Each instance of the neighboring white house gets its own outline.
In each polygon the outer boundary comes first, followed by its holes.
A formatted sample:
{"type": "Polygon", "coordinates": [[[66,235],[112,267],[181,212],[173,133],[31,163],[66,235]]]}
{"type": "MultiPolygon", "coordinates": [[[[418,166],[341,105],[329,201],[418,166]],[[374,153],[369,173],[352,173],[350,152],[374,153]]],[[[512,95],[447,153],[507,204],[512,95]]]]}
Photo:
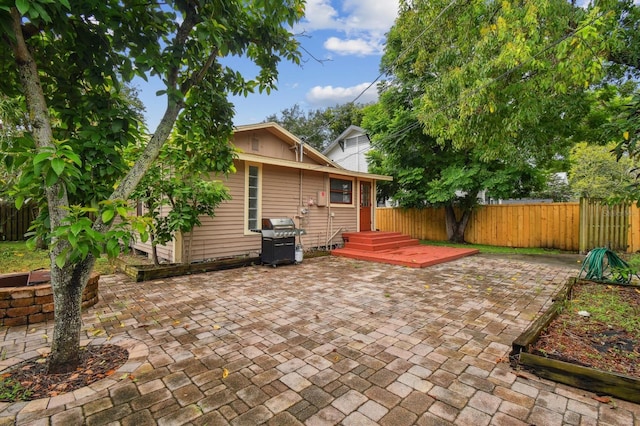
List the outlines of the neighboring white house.
{"type": "MultiPolygon", "coordinates": [[[[351,125],[330,144],[321,153],[340,166],[348,170],[359,172],[368,173],[368,165],[366,154],[371,148],[371,142],[365,130],[359,126],[351,125]]],[[[478,194],[478,202],[481,204],[516,204],[539,203],[549,203],[554,201],[551,199],[535,199],[531,198],[515,199],[496,199],[488,197],[484,190],[478,194]]],[[[554,179],[560,182],[568,183],[567,173],[555,173],[554,179]]],[[[384,204],[388,207],[398,206],[393,200],[384,200],[384,204]]],[[[457,193],[459,196],[463,195],[462,191],[457,193]]],[[[379,199],[379,206],[382,205],[379,199]]]]}
{"type": "Polygon", "coordinates": [[[366,153],[371,149],[371,142],[365,130],[355,125],[351,125],[322,152],[324,155],[345,169],[354,171],[368,173],[368,165],[366,157],[366,153]]]}

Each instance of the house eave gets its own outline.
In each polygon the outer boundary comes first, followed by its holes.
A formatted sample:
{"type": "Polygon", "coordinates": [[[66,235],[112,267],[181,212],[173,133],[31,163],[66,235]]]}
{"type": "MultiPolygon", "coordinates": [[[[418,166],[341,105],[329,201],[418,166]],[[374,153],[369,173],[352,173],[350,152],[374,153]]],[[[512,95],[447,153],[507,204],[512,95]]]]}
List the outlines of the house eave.
{"type": "Polygon", "coordinates": [[[292,161],[247,153],[238,153],[236,157],[240,160],[266,164],[285,167],[296,169],[314,171],[327,173],[335,175],[354,177],[362,179],[366,179],[382,181],[392,181],[394,177],[383,175],[373,174],[353,171],[335,167],[330,165],[324,166],[323,165],[292,161]]]}

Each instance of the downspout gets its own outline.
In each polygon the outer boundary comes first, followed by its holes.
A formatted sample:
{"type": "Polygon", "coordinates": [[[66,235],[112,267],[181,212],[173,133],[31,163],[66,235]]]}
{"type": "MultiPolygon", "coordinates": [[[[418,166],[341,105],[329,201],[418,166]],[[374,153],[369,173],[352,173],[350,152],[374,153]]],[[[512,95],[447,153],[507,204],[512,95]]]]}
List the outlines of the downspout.
{"type": "MultiPolygon", "coordinates": [[[[329,228],[332,224],[331,217],[331,211],[330,192],[328,191],[326,192],[327,196],[327,223],[325,229],[325,248],[328,252],[329,248],[328,247],[329,239],[329,228]]],[[[330,186],[328,184],[329,178],[326,174],[324,180],[324,187],[325,189],[330,186]]]]}
{"type": "MultiPolygon", "coordinates": [[[[301,228],[306,225],[304,218],[305,217],[302,211],[304,207],[303,204],[303,170],[299,168],[299,207],[298,211],[299,223],[299,227],[301,228]]],[[[304,155],[304,140],[300,138],[299,157],[299,162],[303,163],[304,155]]],[[[302,235],[298,235],[299,243],[302,247],[302,235]]]]}
{"type": "Polygon", "coordinates": [[[301,168],[299,171],[299,210],[298,214],[302,214],[301,210],[303,207],[303,172],[301,168]]]}
{"type": "MultiPolygon", "coordinates": [[[[304,221],[305,216],[302,212],[303,208],[304,210],[303,203],[303,171],[301,168],[299,171],[299,205],[298,212],[297,216],[299,217],[299,228],[306,227],[306,221],[304,221]]],[[[302,240],[302,235],[298,236],[300,246],[304,247],[302,240]]]]}

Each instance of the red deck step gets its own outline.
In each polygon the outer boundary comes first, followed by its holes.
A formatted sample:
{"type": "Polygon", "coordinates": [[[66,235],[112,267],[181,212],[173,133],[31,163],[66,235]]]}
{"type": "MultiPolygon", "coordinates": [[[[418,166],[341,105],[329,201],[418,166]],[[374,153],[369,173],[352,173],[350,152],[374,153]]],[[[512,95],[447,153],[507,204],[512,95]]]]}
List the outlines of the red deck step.
{"type": "Polygon", "coordinates": [[[421,268],[457,259],[478,253],[477,249],[468,249],[420,245],[418,240],[412,239],[408,236],[399,233],[385,232],[344,233],[345,248],[331,250],[332,255],[362,260],[385,263],[417,268],[421,268]]]}
{"type": "Polygon", "coordinates": [[[413,239],[407,235],[395,232],[383,232],[367,231],[369,232],[352,233],[343,233],[343,238],[345,241],[345,249],[350,249],[368,251],[377,251],[393,249],[415,245],[419,245],[419,239],[413,239]]]}

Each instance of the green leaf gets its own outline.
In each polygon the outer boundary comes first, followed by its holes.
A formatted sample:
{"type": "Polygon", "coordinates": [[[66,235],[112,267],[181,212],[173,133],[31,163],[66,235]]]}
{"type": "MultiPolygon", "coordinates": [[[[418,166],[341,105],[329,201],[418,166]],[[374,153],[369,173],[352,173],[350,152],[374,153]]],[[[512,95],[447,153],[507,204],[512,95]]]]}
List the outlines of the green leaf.
{"type": "Polygon", "coordinates": [[[53,169],[49,169],[47,172],[45,179],[45,183],[47,186],[51,186],[55,184],[58,180],[58,174],[57,176],[53,169]]]}
{"type": "Polygon", "coordinates": [[[63,268],[66,262],[66,253],[64,252],[58,255],[55,260],[56,266],[61,269],[62,268],[63,268]]]}
{"type": "Polygon", "coordinates": [[[115,120],[111,125],[111,128],[112,132],[116,133],[120,132],[123,128],[124,124],[124,121],[120,119],[119,120],[115,120]]]}
{"type": "Polygon", "coordinates": [[[37,236],[33,236],[26,241],[26,245],[29,250],[35,250],[37,245],[38,239],[38,237],[37,236]]]}
{"type": "Polygon", "coordinates": [[[16,209],[21,209],[23,204],[24,204],[25,197],[21,195],[16,197],[15,202],[16,209]]]}
{"type": "Polygon", "coordinates": [[[79,166],[83,165],[82,164],[80,157],[75,153],[70,151],[66,152],[65,152],[64,156],[79,166]]]}
{"type": "Polygon", "coordinates": [[[84,259],[86,258],[89,252],[90,247],[89,246],[87,243],[83,243],[78,245],[78,250],[79,250],[81,254],[81,258],[84,259]]]}
{"type": "Polygon", "coordinates": [[[30,7],[30,1],[28,0],[16,0],[16,7],[21,15],[24,15],[29,11],[30,7]]]}
{"type": "Polygon", "coordinates": [[[114,218],[115,214],[113,210],[105,210],[102,214],[102,220],[104,223],[108,223],[114,218]]]}
{"type": "Polygon", "coordinates": [[[79,222],[73,223],[70,228],[72,234],[77,235],[82,231],[82,223],[79,222]]]}
{"type": "Polygon", "coordinates": [[[51,163],[51,166],[57,176],[60,176],[64,170],[65,166],[65,163],[63,159],[59,158],[54,158],[51,163]]]}
{"type": "Polygon", "coordinates": [[[106,248],[107,253],[109,257],[116,257],[119,253],[119,243],[117,239],[111,239],[107,241],[106,248]]]}
{"type": "Polygon", "coordinates": [[[51,155],[51,153],[47,152],[40,152],[42,153],[38,153],[34,158],[33,163],[35,165],[40,163],[44,161],[49,159],[51,155]]]}

